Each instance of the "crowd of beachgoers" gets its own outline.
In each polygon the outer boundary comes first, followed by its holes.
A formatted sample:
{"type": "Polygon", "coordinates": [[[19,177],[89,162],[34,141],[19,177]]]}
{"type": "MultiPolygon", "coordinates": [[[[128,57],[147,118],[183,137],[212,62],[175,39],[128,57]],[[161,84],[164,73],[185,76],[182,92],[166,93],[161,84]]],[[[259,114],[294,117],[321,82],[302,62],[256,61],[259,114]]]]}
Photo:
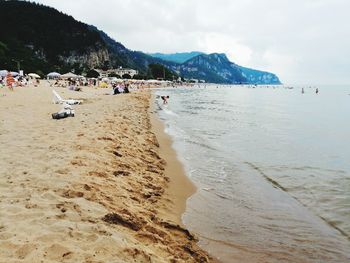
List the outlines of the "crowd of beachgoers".
{"type": "Polygon", "coordinates": [[[15,76],[15,77],[10,74],[8,74],[4,76],[0,76],[0,88],[6,87],[6,86],[11,90],[13,90],[14,87],[24,87],[28,85],[32,85],[37,86],[40,82],[41,81],[37,78],[32,78],[29,76],[19,76],[21,75],[15,76]]]}
{"type": "Polygon", "coordinates": [[[27,75],[23,76],[19,75],[13,75],[9,72],[8,74],[0,76],[0,88],[4,88],[6,87],[12,91],[16,88],[20,88],[28,86],[33,86],[37,87],[41,81],[48,81],[51,87],[59,87],[66,88],[73,91],[82,91],[84,87],[89,87],[110,89],[112,91],[110,93],[114,95],[122,93],[129,93],[130,89],[136,90],[141,89],[153,88],[158,87],[170,87],[175,85],[174,83],[169,81],[149,80],[120,79],[112,78],[89,78],[81,77],[59,78],[48,78],[45,80],[41,80],[39,76],[33,76],[27,75]]]}

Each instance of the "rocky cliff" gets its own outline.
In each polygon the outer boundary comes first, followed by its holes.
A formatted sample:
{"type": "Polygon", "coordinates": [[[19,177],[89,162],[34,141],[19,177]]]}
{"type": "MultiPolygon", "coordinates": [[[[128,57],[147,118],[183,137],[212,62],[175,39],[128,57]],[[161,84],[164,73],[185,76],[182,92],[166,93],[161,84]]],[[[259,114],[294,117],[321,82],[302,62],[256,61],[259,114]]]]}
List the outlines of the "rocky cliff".
{"type": "Polygon", "coordinates": [[[155,53],[157,54],[151,54],[156,57],[161,57],[166,60],[174,62],[175,58],[177,61],[179,58],[186,57],[186,61],[180,64],[173,64],[168,66],[182,76],[186,78],[190,78],[204,80],[207,82],[237,84],[281,84],[280,80],[275,74],[248,68],[240,66],[230,61],[225,54],[214,53],[212,54],[207,54],[195,52],[187,53],[165,54],[155,53]]]}

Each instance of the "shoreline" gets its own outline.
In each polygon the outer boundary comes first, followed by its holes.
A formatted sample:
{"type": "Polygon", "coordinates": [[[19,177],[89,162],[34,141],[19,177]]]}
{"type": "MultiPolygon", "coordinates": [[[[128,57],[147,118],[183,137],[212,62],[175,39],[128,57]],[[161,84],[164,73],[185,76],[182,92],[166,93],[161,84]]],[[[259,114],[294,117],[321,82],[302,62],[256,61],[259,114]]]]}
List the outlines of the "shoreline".
{"type": "Polygon", "coordinates": [[[104,95],[106,90],[87,87],[80,93],[61,88],[56,89],[63,98],[83,99],[84,103],[75,107],[76,111],[75,117],[61,120],[51,120],[51,114],[61,107],[51,103],[52,93],[48,84],[44,81],[38,88],[30,87],[16,89],[15,92],[1,91],[5,96],[0,97],[0,123],[1,127],[0,140],[2,147],[0,154],[0,247],[4,248],[0,253],[0,260],[8,262],[16,262],[20,260],[24,262],[42,261],[49,262],[108,262],[114,260],[125,262],[217,262],[197,245],[197,240],[181,223],[181,214],[185,207],[185,198],[191,193],[190,182],[185,176],[181,165],[176,159],[176,152],[172,150],[170,141],[150,112],[151,100],[150,92],[137,92],[113,96],[104,95]],[[169,158],[167,167],[164,158],[169,158]]]}
{"type": "Polygon", "coordinates": [[[150,102],[150,110],[149,112],[152,126],[152,130],[155,134],[160,146],[159,151],[160,156],[166,161],[165,172],[166,176],[170,178],[169,184],[165,192],[165,195],[161,201],[163,204],[164,210],[163,215],[174,221],[183,227],[182,216],[186,209],[186,205],[187,199],[193,195],[198,190],[194,184],[186,174],[183,165],[178,158],[177,154],[172,145],[173,141],[170,135],[165,132],[165,126],[155,111],[155,97],[153,93],[150,102]],[[172,206],[170,208],[168,202],[171,202],[172,206]]]}

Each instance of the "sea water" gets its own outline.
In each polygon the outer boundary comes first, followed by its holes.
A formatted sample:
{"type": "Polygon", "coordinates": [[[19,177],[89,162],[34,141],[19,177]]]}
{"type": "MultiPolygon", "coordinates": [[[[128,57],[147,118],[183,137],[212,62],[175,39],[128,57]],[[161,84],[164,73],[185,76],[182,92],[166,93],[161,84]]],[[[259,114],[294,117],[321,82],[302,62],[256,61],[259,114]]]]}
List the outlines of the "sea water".
{"type": "Polygon", "coordinates": [[[197,85],[191,88],[174,88],[156,91],[156,95],[170,95],[169,104],[164,108],[161,99],[157,101],[157,110],[166,127],[166,132],[172,136],[175,148],[186,169],[188,176],[196,184],[198,191],[187,201],[187,209],[183,217],[184,224],[199,237],[201,246],[224,262],[350,262],[350,87],[318,86],[319,94],[315,94],[315,87],[304,87],[304,95],[300,87],[266,86],[237,86],[197,85]]]}

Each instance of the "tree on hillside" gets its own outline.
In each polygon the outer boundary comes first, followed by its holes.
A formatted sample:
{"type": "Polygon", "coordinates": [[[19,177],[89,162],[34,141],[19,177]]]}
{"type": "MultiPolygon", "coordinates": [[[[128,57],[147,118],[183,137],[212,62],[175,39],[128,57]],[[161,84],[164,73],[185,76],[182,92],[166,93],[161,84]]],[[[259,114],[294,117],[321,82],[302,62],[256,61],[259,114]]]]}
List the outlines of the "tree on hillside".
{"type": "Polygon", "coordinates": [[[131,75],[127,74],[125,74],[121,77],[124,79],[131,79],[132,78],[131,75]]]}
{"type": "Polygon", "coordinates": [[[111,73],[110,74],[109,72],[108,77],[114,77],[118,78],[122,77],[114,72],[111,73]]]}
{"type": "Polygon", "coordinates": [[[164,66],[160,64],[150,64],[149,66],[150,72],[153,78],[156,79],[172,80],[178,78],[178,75],[173,72],[164,66]]]}
{"type": "Polygon", "coordinates": [[[97,70],[91,69],[87,72],[86,76],[89,78],[97,78],[101,75],[96,71],[97,70]]]}
{"type": "Polygon", "coordinates": [[[133,79],[140,80],[146,80],[147,78],[147,76],[146,75],[138,74],[136,75],[135,76],[134,74],[133,79]]]}

